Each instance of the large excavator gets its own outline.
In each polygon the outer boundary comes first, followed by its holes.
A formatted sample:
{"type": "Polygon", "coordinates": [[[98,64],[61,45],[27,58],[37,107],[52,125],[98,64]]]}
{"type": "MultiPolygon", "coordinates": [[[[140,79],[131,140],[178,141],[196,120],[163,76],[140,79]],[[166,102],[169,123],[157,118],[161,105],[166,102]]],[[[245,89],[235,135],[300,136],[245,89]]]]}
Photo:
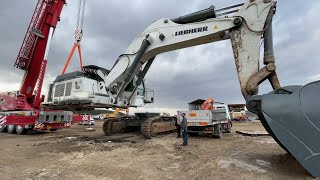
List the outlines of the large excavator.
{"type": "MultiPolygon", "coordinates": [[[[319,102],[320,82],[316,81],[303,86],[281,86],[277,77],[273,46],[272,21],[276,8],[276,0],[249,0],[244,3],[218,9],[213,7],[177,18],[163,18],[154,22],[134,40],[125,53],[119,56],[111,70],[95,66],[84,66],[84,73],[75,72],[59,76],[54,83],[50,84],[45,105],[52,108],[56,107],[69,109],[74,108],[117,107],[138,107],[153,102],[153,97],[148,97],[146,88],[144,84],[144,78],[157,55],[166,52],[198,45],[230,39],[232,46],[241,91],[247,104],[247,108],[258,115],[264,127],[280,146],[295,157],[306,170],[313,176],[320,176],[320,125],[319,102]],[[267,94],[257,95],[259,84],[267,80],[271,83],[273,91],[267,94]],[[260,45],[263,38],[264,48],[263,67],[259,67],[260,51],[260,45]]],[[[162,125],[159,121],[147,121],[149,130],[162,125]]],[[[110,123],[103,129],[113,128],[110,123]]],[[[152,120],[157,119],[156,117],[151,117],[152,120]]]]}

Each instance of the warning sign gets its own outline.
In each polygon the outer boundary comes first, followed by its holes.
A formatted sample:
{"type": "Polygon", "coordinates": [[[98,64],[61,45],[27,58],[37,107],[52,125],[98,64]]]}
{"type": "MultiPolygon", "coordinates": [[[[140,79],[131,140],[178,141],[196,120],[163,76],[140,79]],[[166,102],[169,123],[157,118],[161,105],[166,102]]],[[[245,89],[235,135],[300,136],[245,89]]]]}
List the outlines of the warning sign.
{"type": "Polygon", "coordinates": [[[198,115],[195,113],[189,113],[190,118],[191,117],[194,117],[198,115]]]}

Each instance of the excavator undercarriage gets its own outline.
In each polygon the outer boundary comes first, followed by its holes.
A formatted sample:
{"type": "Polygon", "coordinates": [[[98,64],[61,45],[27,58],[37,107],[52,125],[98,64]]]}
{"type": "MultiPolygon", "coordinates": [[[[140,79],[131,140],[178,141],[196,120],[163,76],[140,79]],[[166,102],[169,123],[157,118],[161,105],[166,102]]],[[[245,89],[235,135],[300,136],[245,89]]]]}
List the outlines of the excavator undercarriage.
{"type": "Polygon", "coordinates": [[[142,136],[147,139],[149,139],[156,136],[160,134],[171,132],[175,130],[176,129],[175,125],[176,117],[172,116],[160,116],[160,113],[135,113],[135,115],[133,116],[127,116],[115,118],[111,118],[105,119],[105,121],[103,125],[103,132],[107,135],[112,135],[117,133],[126,132],[131,132],[136,131],[141,132],[142,136]]]}

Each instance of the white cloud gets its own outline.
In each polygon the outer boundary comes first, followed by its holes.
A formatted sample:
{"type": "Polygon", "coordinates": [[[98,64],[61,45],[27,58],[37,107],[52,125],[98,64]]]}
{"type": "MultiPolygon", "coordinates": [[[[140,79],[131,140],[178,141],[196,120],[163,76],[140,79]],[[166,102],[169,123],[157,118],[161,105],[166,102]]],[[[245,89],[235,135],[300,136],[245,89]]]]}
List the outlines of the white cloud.
{"type": "Polygon", "coordinates": [[[307,83],[320,80],[320,73],[315,75],[310,76],[307,78],[305,83],[307,83]]]}
{"type": "Polygon", "coordinates": [[[10,72],[4,72],[7,74],[0,76],[0,92],[15,91],[19,90],[22,79],[23,74],[21,73],[17,74],[16,72],[12,72],[8,71],[10,72]]]}

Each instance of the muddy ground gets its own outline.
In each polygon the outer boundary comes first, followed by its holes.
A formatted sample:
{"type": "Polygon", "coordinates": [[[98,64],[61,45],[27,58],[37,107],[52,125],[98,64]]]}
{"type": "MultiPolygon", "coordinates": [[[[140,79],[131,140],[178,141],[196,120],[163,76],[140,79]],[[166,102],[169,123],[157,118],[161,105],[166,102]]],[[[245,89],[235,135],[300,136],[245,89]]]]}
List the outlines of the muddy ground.
{"type": "Polygon", "coordinates": [[[168,134],[149,140],[145,140],[137,133],[124,134],[108,137],[103,135],[101,128],[103,122],[99,122],[95,125],[96,131],[92,132],[83,132],[83,126],[75,125],[70,129],[29,135],[15,135],[4,133],[0,134],[0,179],[100,179],[224,179],[312,179],[298,162],[289,155],[269,136],[252,137],[244,136],[236,133],[237,130],[264,130],[261,124],[256,122],[240,123],[235,124],[231,134],[224,134],[223,139],[213,139],[209,137],[189,137],[189,146],[185,147],[180,146],[182,139],[177,139],[174,134],[168,134]]]}

